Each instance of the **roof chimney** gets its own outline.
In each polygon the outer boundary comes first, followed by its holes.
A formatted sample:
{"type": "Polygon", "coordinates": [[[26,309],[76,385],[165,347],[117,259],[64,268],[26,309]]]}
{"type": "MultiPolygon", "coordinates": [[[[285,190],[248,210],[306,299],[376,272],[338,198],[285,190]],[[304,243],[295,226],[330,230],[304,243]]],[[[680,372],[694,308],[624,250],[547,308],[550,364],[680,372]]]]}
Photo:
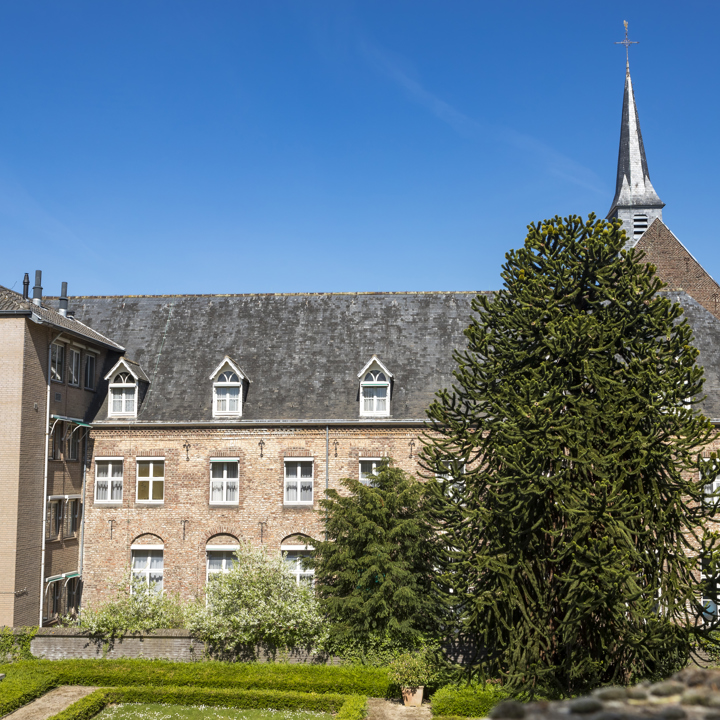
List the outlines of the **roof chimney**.
{"type": "Polygon", "coordinates": [[[41,284],[42,280],[42,270],[36,270],[35,275],[35,285],[33,288],[33,303],[39,306],[41,305],[42,295],[42,288],[41,284]]]}
{"type": "Polygon", "coordinates": [[[67,315],[68,306],[67,287],[67,282],[61,282],[61,294],[59,300],[59,314],[66,318],[67,315]]]}
{"type": "Polygon", "coordinates": [[[29,278],[29,274],[25,272],[23,282],[23,299],[28,299],[29,297],[29,285],[30,283],[29,278]]]}

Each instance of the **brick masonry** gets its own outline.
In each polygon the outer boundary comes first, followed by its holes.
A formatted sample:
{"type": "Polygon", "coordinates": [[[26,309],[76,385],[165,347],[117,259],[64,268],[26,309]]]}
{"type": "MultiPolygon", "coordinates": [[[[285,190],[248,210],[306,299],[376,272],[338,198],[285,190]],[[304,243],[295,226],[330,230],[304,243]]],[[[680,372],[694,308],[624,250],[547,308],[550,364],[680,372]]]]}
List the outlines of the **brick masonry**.
{"type": "Polygon", "coordinates": [[[243,540],[279,552],[282,541],[298,534],[313,538],[321,537],[323,526],[318,502],[323,496],[327,477],[329,487],[343,491],[340,478],[359,476],[359,459],[391,456],[400,468],[417,475],[420,471],[417,455],[419,440],[416,429],[332,427],[329,431],[329,465],[326,465],[326,427],[265,429],[104,429],[96,426],[93,431],[93,457],[123,457],[123,501],[113,506],[94,502],[95,460],[90,467],[86,493],[85,553],[83,602],[89,606],[112,598],[117,587],[128,580],[132,543],[164,545],[164,589],[189,599],[201,593],[206,580],[206,545],[243,540]],[[314,462],[314,499],[311,506],[284,505],[284,462],[286,457],[306,457],[314,462]],[[210,504],[210,457],[239,457],[239,503],[234,506],[214,506],[210,504]],[[144,456],[165,457],[165,500],[160,506],[136,501],[136,458],[144,456]]]}
{"type": "Polygon", "coordinates": [[[655,220],[637,243],[636,248],[645,252],[645,262],[655,265],[657,274],[667,285],[669,290],[684,291],[693,298],[716,317],[720,318],[720,286],[703,268],[661,220],[655,220]]]}

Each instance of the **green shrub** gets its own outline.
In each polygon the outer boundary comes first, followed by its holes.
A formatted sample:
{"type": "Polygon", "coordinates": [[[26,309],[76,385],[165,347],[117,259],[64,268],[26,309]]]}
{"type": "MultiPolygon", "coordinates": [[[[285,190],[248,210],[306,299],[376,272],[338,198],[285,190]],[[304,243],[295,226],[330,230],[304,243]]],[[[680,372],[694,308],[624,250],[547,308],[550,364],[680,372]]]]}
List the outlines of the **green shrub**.
{"type": "Polygon", "coordinates": [[[168,629],[184,628],[185,624],[185,607],[177,594],[155,592],[135,576],[131,576],[129,569],[127,575],[130,579],[117,587],[114,600],[101,604],[96,607],[91,606],[83,610],[78,617],[70,616],[63,618],[62,624],[86,630],[93,637],[111,640],[128,633],[147,633],[159,628],[168,629]]]}
{"type": "Polygon", "coordinates": [[[349,696],[329,693],[323,694],[262,690],[246,690],[192,687],[140,686],[99,690],[78,701],[50,720],[86,720],[111,703],[155,703],[171,705],[222,707],[240,709],[271,708],[277,710],[308,710],[318,712],[337,712],[340,720],[360,720],[364,718],[367,698],[360,696],[349,696]]]}
{"type": "Polygon", "coordinates": [[[432,684],[436,680],[437,674],[432,661],[425,651],[418,652],[408,652],[400,654],[391,664],[389,673],[391,680],[401,687],[415,688],[432,684]]]}
{"type": "Polygon", "coordinates": [[[355,695],[348,697],[346,701],[342,706],[336,716],[334,720],[363,720],[367,714],[367,697],[355,695]]]}
{"type": "Polygon", "coordinates": [[[111,702],[112,690],[104,689],[99,689],[92,693],[77,701],[61,712],[51,717],[49,720],[88,720],[96,715],[106,707],[111,702]]]}
{"type": "Polygon", "coordinates": [[[32,639],[38,631],[38,627],[24,627],[13,630],[13,628],[5,627],[0,627],[0,662],[7,662],[33,658],[30,647],[32,639]]]}
{"type": "Polygon", "coordinates": [[[300,692],[356,694],[378,697],[389,697],[391,685],[387,670],[370,667],[267,663],[227,663],[216,661],[197,663],[187,663],[158,660],[129,659],[111,660],[73,660],[56,661],[40,660],[20,662],[9,667],[18,669],[30,667],[42,670],[52,677],[55,684],[78,685],[91,685],[109,687],[135,685],[207,687],[214,688],[265,689],[283,688],[284,690],[300,692]]]}
{"type": "Polygon", "coordinates": [[[36,662],[21,661],[10,665],[0,665],[0,673],[5,673],[6,677],[0,684],[0,718],[35,699],[59,684],[55,676],[49,669],[38,667],[36,662]]]}
{"type": "Polygon", "coordinates": [[[485,717],[496,704],[509,696],[500,687],[489,684],[479,685],[448,685],[435,692],[430,698],[432,707],[433,716],[447,716],[452,715],[466,717],[485,717]]]}

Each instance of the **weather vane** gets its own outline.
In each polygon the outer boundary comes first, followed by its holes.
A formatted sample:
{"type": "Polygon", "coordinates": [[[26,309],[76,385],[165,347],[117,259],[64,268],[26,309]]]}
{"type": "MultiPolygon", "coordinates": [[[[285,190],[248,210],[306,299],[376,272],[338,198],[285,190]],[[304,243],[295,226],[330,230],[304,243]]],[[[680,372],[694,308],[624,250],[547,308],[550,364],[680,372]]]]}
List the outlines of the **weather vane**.
{"type": "Polygon", "coordinates": [[[626,50],[626,65],[629,70],[629,46],[632,44],[638,44],[640,41],[630,41],[628,38],[628,21],[623,21],[625,29],[625,39],[622,41],[618,41],[614,44],[621,44],[625,46],[626,50]]]}

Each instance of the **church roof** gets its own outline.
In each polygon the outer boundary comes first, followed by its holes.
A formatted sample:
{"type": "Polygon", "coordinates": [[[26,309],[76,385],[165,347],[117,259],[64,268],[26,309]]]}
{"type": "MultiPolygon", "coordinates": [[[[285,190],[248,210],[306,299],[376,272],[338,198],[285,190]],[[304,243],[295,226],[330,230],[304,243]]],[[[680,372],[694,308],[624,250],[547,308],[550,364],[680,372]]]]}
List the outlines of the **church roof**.
{"type": "MultiPolygon", "coordinates": [[[[97,410],[95,424],[201,424],[327,423],[359,422],[359,372],[376,354],[392,374],[390,417],[366,422],[377,424],[425,420],[425,411],[437,391],[453,384],[453,350],[466,348],[465,328],[469,325],[473,292],[396,293],[378,293],[76,297],[70,300],[79,318],[125,345],[128,357],[146,369],[150,382],[136,419],[108,420],[106,404],[97,410]],[[213,418],[211,373],[226,355],[235,359],[253,380],[245,384],[242,419],[213,418]]],[[[704,411],[711,419],[720,420],[720,321],[685,292],[675,290],[667,295],[681,304],[692,327],[706,377],[704,411]]]]}
{"type": "MultiPolygon", "coordinates": [[[[122,419],[122,423],[201,423],[220,424],[360,421],[358,373],[376,354],[393,375],[389,422],[425,420],[425,411],[436,391],[452,384],[453,350],[467,346],[463,332],[469,323],[474,292],[210,295],[75,297],[70,302],[78,317],[124,344],[128,357],[142,365],[151,380],[135,420],[122,419]],[[245,384],[241,419],[213,418],[211,373],[226,356],[233,358],[253,381],[245,384]]],[[[105,405],[97,411],[95,423],[111,422],[105,405]]]]}
{"type": "Polygon", "coordinates": [[[608,217],[621,207],[632,207],[661,208],[665,205],[660,199],[651,183],[650,179],[629,67],[627,64],[626,72],[616,184],[616,193],[608,217]]]}

